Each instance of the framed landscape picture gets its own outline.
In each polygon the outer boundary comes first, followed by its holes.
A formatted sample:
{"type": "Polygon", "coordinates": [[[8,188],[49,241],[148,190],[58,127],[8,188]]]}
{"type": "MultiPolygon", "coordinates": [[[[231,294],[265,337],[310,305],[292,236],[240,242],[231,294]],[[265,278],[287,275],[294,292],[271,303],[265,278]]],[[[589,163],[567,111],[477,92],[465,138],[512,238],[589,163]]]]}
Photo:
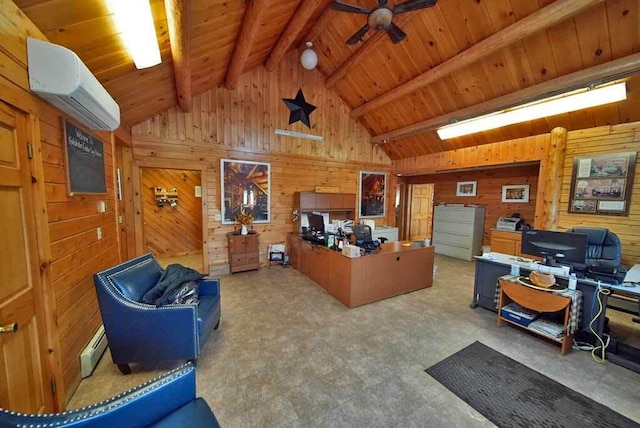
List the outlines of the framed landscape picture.
{"type": "Polygon", "coordinates": [[[366,218],[385,217],[386,188],[386,174],[380,172],[360,171],[359,188],[359,218],[366,218]]]}
{"type": "Polygon", "coordinates": [[[636,152],[626,152],[621,153],[592,156],[575,157],[572,176],[568,212],[573,213],[609,215],[628,215],[636,160],[636,152]]]}
{"type": "Polygon", "coordinates": [[[463,182],[457,182],[456,191],[456,196],[469,197],[476,196],[477,188],[477,181],[467,181],[463,182]]]}
{"type": "Polygon", "coordinates": [[[270,223],[270,163],[221,159],[221,212],[222,224],[234,224],[236,217],[242,212],[253,215],[255,223],[270,223]]]}
{"type": "Polygon", "coordinates": [[[529,193],[530,187],[527,183],[527,185],[506,185],[502,186],[502,203],[524,203],[529,202],[529,193]]]}

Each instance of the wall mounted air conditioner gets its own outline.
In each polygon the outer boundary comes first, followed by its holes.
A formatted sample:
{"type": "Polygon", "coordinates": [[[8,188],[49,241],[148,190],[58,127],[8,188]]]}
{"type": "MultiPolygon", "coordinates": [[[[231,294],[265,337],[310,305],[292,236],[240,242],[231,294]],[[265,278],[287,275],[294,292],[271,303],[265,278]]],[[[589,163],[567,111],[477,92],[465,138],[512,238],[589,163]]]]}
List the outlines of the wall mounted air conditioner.
{"type": "Polygon", "coordinates": [[[119,106],[75,53],[64,47],[32,38],[27,38],[29,82],[31,90],[50,103],[92,129],[113,131],[117,129],[120,123],[120,110],[119,106]]]}

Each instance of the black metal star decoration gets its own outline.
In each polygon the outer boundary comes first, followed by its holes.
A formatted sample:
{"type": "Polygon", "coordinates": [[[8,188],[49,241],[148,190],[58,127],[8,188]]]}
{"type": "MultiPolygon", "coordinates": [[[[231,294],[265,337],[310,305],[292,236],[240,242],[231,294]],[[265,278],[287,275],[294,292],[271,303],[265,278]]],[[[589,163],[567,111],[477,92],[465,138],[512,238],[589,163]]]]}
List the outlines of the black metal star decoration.
{"type": "Polygon", "coordinates": [[[309,116],[317,107],[306,102],[303,93],[301,89],[299,89],[295,98],[296,99],[288,99],[284,98],[282,99],[290,111],[289,125],[299,121],[305,124],[308,128],[311,128],[310,123],[309,116]]]}

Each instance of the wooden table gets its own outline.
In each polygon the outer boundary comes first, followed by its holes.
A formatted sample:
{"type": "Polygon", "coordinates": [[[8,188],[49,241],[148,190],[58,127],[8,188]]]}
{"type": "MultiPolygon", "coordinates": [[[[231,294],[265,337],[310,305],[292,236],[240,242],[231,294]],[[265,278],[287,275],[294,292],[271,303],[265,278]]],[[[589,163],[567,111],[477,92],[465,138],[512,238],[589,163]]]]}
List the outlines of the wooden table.
{"type": "Polygon", "coordinates": [[[502,317],[501,310],[498,310],[498,326],[502,326],[504,322],[509,323],[561,344],[561,354],[565,355],[571,350],[573,342],[573,335],[569,331],[569,318],[570,314],[571,298],[555,294],[549,291],[544,291],[513,283],[509,281],[500,280],[500,288],[499,309],[513,301],[526,308],[539,312],[553,312],[564,311],[563,335],[559,339],[545,334],[502,317]]]}
{"type": "Polygon", "coordinates": [[[433,265],[434,247],[411,247],[403,245],[408,243],[400,241],[382,244],[379,251],[374,254],[355,258],[349,258],[336,251],[302,240],[298,235],[292,235],[290,240],[291,258],[291,265],[312,279],[324,288],[335,298],[350,308],[377,301],[432,286],[433,282],[433,265]]]}

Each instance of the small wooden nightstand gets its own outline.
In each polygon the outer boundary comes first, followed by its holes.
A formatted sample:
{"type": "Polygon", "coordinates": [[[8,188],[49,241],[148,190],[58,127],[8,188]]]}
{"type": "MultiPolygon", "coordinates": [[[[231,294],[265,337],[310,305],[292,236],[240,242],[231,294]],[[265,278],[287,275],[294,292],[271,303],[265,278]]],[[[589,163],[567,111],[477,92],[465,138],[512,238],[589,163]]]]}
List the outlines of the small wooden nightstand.
{"type": "Polygon", "coordinates": [[[227,233],[228,241],[228,252],[230,268],[230,272],[234,273],[243,271],[259,269],[259,234],[255,233],[246,235],[236,234],[232,232],[227,233]]]}

